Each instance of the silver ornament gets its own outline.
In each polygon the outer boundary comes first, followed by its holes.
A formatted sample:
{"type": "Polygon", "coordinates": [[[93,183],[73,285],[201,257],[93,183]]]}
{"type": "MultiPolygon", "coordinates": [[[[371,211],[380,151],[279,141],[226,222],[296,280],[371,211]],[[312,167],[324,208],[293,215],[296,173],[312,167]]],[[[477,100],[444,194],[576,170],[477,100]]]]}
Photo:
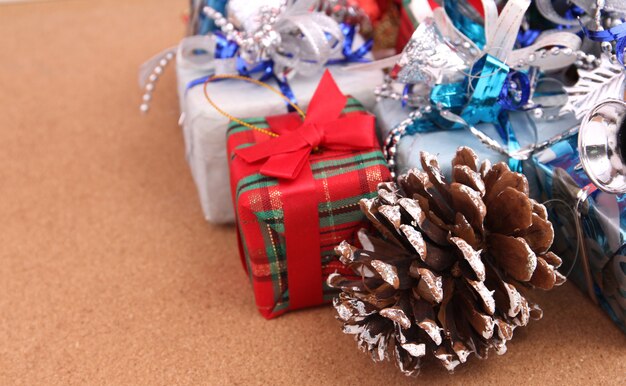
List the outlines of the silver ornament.
{"type": "Polygon", "coordinates": [[[579,131],[578,144],[581,163],[587,175],[596,187],[606,192],[616,194],[626,192],[626,165],[624,161],[626,154],[626,145],[624,141],[626,133],[626,104],[623,100],[609,99],[601,102],[591,109],[582,121],[579,131]]]}
{"type": "Polygon", "coordinates": [[[567,112],[573,112],[578,120],[581,118],[597,104],[602,100],[610,98],[623,99],[624,93],[624,84],[626,80],[626,74],[623,67],[618,63],[613,63],[608,56],[603,55],[599,67],[593,70],[581,69],[578,70],[579,79],[573,86],[565,88],[568,98],[568,100],[561,110],[561,115],[567,112]]]}

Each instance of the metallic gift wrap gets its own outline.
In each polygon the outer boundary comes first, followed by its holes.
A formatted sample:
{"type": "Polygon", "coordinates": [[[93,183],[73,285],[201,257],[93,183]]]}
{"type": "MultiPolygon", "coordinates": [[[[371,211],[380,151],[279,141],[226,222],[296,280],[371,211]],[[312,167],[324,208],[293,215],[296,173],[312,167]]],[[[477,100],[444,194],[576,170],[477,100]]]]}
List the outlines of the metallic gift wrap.
{"type": "MultiPolygon", "coordinates": [[[[419,132],[408,131],[399,141],[396,154],[396,170],[399,175],[420,165],[419,156],[420,149],[445,157],[452,158],[459,144],[472,147],[481,159],[488,159],[493,163],[509,161],[507,156],[488,147],[469,131],[465,129],[457,129],[455,130],[439,130],[419,132]]],[[[535,117],[532,112],[509,112],[510,124],[520,145],[524,147],[547,140],[570,128],[578,126],[578,122],[574,114],[569,113],[556,120],[549,120],[535,117]]],[[[382,139],[387,138],[392,130],[409,117],[411,109],[403,106],[397,101],[389,99],[383,99],[378,102],[373,111],[377,115],[379,132],[382,139]]],[[[505,143],[494,124],[478,123],[476,128],[505,147],[505,143]]],[[[445,174],[449,175],[451,169],[443,163],[442,168],[445,174]]],[[[524,162],[523,168],[525,173],[529,168],[525,167],[529,162],[524,162]]],[[[534,167],[527,172],[534,172],[534,167]]]]}
{"type": "Polygon", "coordinates": [[[541,188],[542,199],[551,200],[551,215],[555,230],[555,250],[564,260],[561,273],[566,274],[571,270],[568,277],[593,299],[626,334],[626,194],[612,194],[601,191],[595,187],[580,165],[580,158],[577,143],[577,136],[572,136],[533,156],[533,162],[536,168],[538,181],[541,188]],[[578,240],[575,215],[581,215],[582,240],[578,240]],[[578,201],[582,194],[589,196],[578,206],[578,201]],[[579,242],[585,250],[577,250],[579,242]]]}

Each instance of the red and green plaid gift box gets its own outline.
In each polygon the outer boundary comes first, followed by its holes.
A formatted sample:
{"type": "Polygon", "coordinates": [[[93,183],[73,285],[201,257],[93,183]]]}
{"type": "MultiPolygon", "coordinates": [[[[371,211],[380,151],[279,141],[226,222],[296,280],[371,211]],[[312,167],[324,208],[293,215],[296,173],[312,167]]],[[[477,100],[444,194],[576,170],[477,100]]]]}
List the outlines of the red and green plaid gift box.
{"type": "MultiPolygon", "coordinates": [[[[235,153],[237,149],[241,149],[274,139],[264,133],[233,122],[228,129],[228,149],[232,190],[240,242],[241,256],[252,283],[258,309],[264,317],[270,319],[295,308],[290,304],[288,265],[300,256],[287,256],[285,232],[285,203],[283,198],[284,181],[261,174],[258,166],[250,165],[235,153]]],[[[380,182],[390,180],[389,172],[382,154],[378,148],[358,151],[328,151],[323,149],[312,153],[308,159],[314,181],[319,225],[320,254],[315,257],[321,266],[321,278],[316,279],[323,292],[321,303],[330,301],[335,293],[325,283],[328,275],[342,268],[334,252],[334,247],[343,240],[354,240],[357,230],[368,225],[358,206],[359,199],[373,197],[380,182]]],[[[356,99],[349,98],[341,115],[368,114],[356,99]]],[[[266,118],[244,120],[258,128],[272,130],[266,118]]],[[[294,244],[301,240],[289,240],[294,244]]],[[[307,235],[301,235],[303,242],[307,235]]],[[[373,128],[371,135],[375,137],[373,128]]]]}

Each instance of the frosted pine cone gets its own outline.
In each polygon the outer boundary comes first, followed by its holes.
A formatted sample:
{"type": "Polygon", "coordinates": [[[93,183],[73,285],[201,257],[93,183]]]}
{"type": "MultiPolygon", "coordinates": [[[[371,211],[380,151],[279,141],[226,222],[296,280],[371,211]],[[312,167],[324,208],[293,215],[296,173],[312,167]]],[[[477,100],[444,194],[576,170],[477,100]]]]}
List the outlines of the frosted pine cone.
{"type": "Polygon", "coordinates": [[[369,352],[376,362],[393,356],[401,371],[409,375],[417,374],[423,360],[437,358],[450,372],[472,353],[484,359],[491,347],[499,354],[506,352],[506,342],[512,338],[514,329],[542,316],[542,310],[525,297],[526,289],[536,287],[548,290],[566,280],[556,269],[561,263],[560,257],[549,251],[554,235],[545,207],[528,197],[528,182],[522,174],[512,172],[504,162],[492,166],[486,161],[479,166],[476,154],[468,147],[460,147],[453,161],[453,183],[447,183],[439,168],[436,158],[427,153],[420,154],[423,171],[414,169],[399,178],[400,189],[393,183],[380,184],[377,198],[361,200],[361,208],[378,231],[376,236],[359,231],[360,249],[343,242],[336,249],[341,261],[354,271],[354,277],[332,274],[328,280],[329,285],[342,291],[333,303],[344,325],[344,332],[355,335],[360,348],[369,352]]]}

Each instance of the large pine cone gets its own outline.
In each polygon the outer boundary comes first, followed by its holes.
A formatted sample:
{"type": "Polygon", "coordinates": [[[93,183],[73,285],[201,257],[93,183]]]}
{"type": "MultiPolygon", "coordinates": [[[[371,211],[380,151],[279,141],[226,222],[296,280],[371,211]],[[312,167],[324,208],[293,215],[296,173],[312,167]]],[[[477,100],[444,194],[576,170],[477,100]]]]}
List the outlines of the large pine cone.
{"type": "Polygon", "coordinates": [[[369,352],[376,362],[389,357],[391,350],[401,371],[409,375],[418,373],[423,359],[436,358],[450,371],[465,361],[471,352],[483,359],[492,346],[498,354],[503,354],[515,328],[526,325],[530,318],[539,319],[542,315],[541,309],[525,297],[526,288],[536,287],[548,290],[566,280],[555,268],[561,264],[561,259],[549,250],[554,236],[552,225],[547,218],[546,208],[528,197],[528,182],[522,174],[512,172],[504,162],[492,166],[486,161],[479,167],[477,155],[468,147],[460,147],[453,161],[453,183],[447,183],[441,172],[436,158],[426,153],[421,154],[422,171],[414,169],[399,178],[400,191],[394,183],[381,183],[377,198],[361,200],[361,208],[379,232],[379,236],[370,235],[363,231],[359,232],[360,249],[343,242],[336,249],[341,261],[356,273],[351,277],[334,274],[328,278],[329,285],[342,290],[333,303],[344,324],[344,332],[355,336],[360,348],[369,352]]]}

